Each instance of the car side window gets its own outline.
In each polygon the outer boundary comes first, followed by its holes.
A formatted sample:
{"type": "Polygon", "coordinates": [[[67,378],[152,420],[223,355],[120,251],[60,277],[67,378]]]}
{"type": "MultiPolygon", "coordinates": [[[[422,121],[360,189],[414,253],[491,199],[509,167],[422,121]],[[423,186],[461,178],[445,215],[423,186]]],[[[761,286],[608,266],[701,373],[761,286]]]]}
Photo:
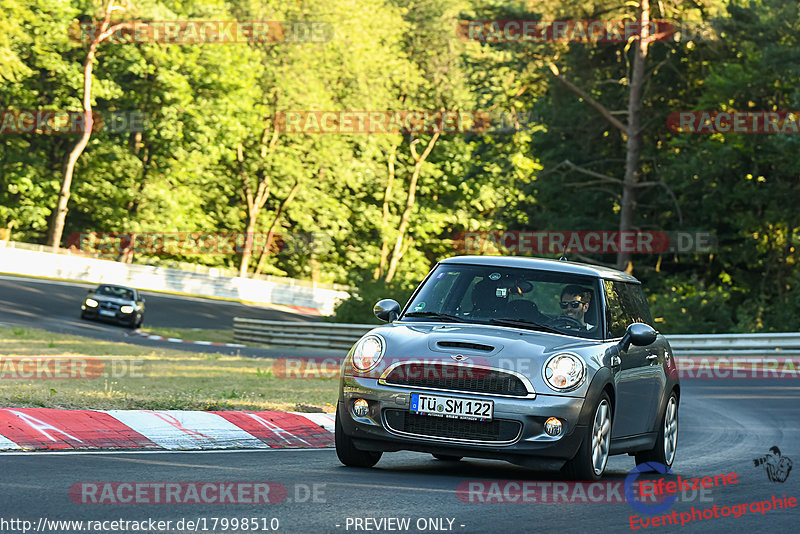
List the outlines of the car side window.
{"type": "Polygon", "coordinates": [[[614,282],[607,280],[603,280],[603,284],[606,298],[606,313],[607,335],[610,338],[617,338],[623,336],[628,325],[628,319],[625,315],[622,304],[622,296],[620,295],[619,288],[614,282]]]}
{"type": "Polygon", "coordinates": [[[607,304],[606,314],[608,329],[608,337],[615,338],[623,336],[628,326],[633,323],[638,322],[653,326],[653,321],[641,285],[632,283],[605,280],[603,281],[607,304]]]}
{"type": "Polygon", "coordinates": [[[632,321],[647,324],[653,327],[653,321],[643,290],[642,286],[638,284],[626,283],[627,288],[625,297],[626,303],[623,304],[624,308],[629,308],[632,321]]]}

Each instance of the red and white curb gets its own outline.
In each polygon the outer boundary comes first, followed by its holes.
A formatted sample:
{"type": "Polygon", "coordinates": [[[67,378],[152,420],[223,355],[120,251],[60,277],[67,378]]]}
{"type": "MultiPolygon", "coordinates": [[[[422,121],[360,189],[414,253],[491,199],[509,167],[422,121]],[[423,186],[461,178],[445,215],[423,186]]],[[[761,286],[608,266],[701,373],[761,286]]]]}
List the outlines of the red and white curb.
{"type": "Polygon", "coordinates": [[[165,337],[138,331],[135,333],[150,340],[165,341],[176,343],[186,343],[199,345],[214,346],[237,347],[239,348],[247,346],[243,344],[229,343],[202,341],[193,341],[177,338],[165,337]]]}
{"type": "Polygon", "coordinates": [[[34,408],[0,408],[0,450],[103,449],[156,449],[179,450],[292,448],[329,447],[333,445],[334,414],[263,411],[191,411],[111,410],[107,411],[34,408]]]}

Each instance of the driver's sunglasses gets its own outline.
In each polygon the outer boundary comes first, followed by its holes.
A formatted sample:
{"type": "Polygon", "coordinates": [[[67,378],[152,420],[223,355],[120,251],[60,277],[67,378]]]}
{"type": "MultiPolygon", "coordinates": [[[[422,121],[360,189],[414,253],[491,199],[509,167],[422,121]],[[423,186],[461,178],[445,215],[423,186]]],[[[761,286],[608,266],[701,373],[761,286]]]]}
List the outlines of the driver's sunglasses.
{"type": "Polygon", "coordinates": [[[583,302],[576,300],[574,300],[570,302],[563,302],[565,301],[560,302],[560,305],[561,309],[566,309],[569,305],[572,309],[576,309],[580,307],[583,303],[583,302]]]}

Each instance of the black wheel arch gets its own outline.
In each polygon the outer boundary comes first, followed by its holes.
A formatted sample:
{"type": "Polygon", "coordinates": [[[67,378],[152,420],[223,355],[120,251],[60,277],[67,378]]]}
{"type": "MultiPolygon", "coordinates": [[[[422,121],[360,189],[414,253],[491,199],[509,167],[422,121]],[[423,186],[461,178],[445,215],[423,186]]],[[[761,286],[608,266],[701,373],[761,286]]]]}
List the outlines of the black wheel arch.
{"type": "Polygon", "coordinates": [[[579,417],[578,425],[589,425],[594,415],[594,408],[604,392],[608,395],[611,402],[612,414],[612,418],[615,411],[616,395],[613,378],[613,374],[610,368],[606,367],[601,367],[594,375],[587,391],[585,398],[579,417]]]}
{"type": "Polygon", "coordinates": [[[660,398],[658,410],[654,428],[650,430],[657,433],[662,422],[662,420],[666,405],[672,393],[675,393],[679,409],[680,405],[680,384],[675,381],[668,381],[660,398]]]}

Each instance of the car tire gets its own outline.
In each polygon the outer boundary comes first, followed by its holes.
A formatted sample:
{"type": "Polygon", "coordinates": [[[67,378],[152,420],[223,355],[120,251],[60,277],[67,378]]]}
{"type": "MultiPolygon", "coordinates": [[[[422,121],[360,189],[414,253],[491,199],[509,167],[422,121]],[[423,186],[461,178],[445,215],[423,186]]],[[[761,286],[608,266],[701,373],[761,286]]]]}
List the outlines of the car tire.
{"type": "Polygon", "coordinates": [[[143,316],[140,316],[134,325],[134,328],[141,328],[143,321],[143,316]]]}
{"type": "Polygon", "coordinates": [[[433,454],[434,458],[441,461],[454,462],[460,461],[463,457],[461,456],[449,455],[437,454],[433,454]]]}
{"type": "Polygon", "coordinates": [[[677,449],[678,431],[678,402],[677,395],[673,390],[669,397],[660,421],[660,429],[653,449],[636,453],[635,458],[637,465],[653,462],[662,464],[667,467],[671,467],[674,461],[677,449]]]}
{"type": "Polygon", "coordinates": [[[611,432],[613,419],[613,412],[611,402],[607,393],[603,392],[593,409],[591,421],[586,427],[584,438],[575,456],[565,464],[562,470],[567,477],[574,480],[587,480],[595,481],[600,480],[606,467],[610,449],[611,432]]]}
{"type": "Polygon", "coordinates": [[[339,413],[337,408],[335,419],[335,446],[337,455],[341,463],[347,466],[354,467],[373,467],[380,459],[383,452],[363,451],[356,448],[351,438],[344,433],[341,423],[339,413]]]}
{"type": "Polygon", "coordinates": [[[87,320],[88,318],[87,314],[85,312],[81,312],[80,316],[81,318],[82,319],[87,320]]]}

